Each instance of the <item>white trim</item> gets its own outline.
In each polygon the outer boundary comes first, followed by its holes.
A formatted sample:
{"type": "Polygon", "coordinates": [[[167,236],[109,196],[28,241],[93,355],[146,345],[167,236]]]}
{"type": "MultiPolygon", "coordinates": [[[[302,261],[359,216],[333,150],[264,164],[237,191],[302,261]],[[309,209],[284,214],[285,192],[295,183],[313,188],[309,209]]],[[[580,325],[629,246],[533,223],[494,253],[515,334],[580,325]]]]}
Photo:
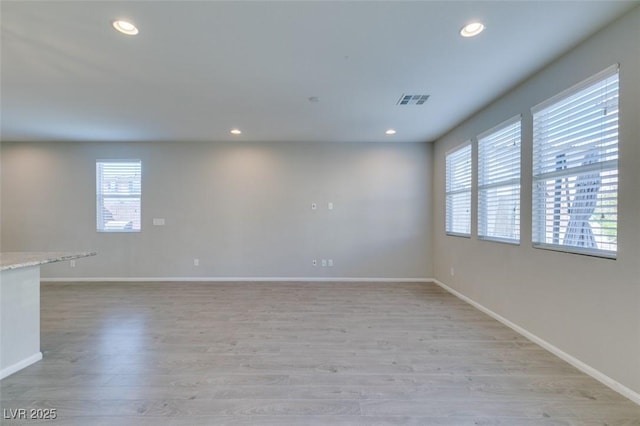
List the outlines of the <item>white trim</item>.
{"type": "Polygon", "coordinates": [[[565,361],[579,370],[595,379],[634,402],[640,405],[640,394],[622,384],[603,373],[539,337],[466,296],[436,279],[430,280],[448,292],[493,318],[565,361]]]}
{"type": "Polygon", "coordinates": [[[598,73],[583,80],[555,95],[547,99],[532,107],[531,110],[533,116],[542,110],[555,103],[569,97],[578,92],[592,85],[593,84],[610,77],[619,72],[620,67],[619,63],[614,63],[598,73]]]}
{"type": "Polygon", "coordinates": [[[570,246],[566,246],[559,244],[555,244],[539,243],[533,242],[531,246],[535,249],[547,250],[571,254],[582,255],[611,260],[617,260],[617,251],[612,251],[595,249],[591,249],[582,247],[570,246]]]}
{"type": "Polygon", "coordinates": [[[0,380],[5,378],[13,374],[18,371],[23,369],[37,362],[43,358],[42,352],[38,352],[34,354],[1,370],[0,371],[0,380]]]}
{"type": "Polygon", "coordinates": [[[445,152],[445,157],[468,146],[472,145],[473,140],[472,142],[473,136],[465,141],[450,149],[445,152]]]}
{"type": "Polygon", "coordinates": [[[467,233],[451,232],[445,231],[445,235],[447,236],[451,236],[458,237],[466,238],[470,239],[471,237],[471,233],[467,233]]]}
{"type": "Polygon", "coordinates": [[[434,281],[430,278],[382,278],[360,277],[117,277],[53,278],[42,277],[41,282],[126,282],[243,282],[315,282],[417,282],[424,283],[434,281]]]}
{"type": "Polygon", "coordinates": [[[484,236],[478,235],[477,239],[480,241],[495,242],[495,243],[508,244],[518,246],[522,245],[521,244],[520,239],[512,239],[496,237],[484,236]]]}
{"type": "Polygon", "coordinates": [[[509,118],[489,129],[477,135],[476,138],[478,141],[493,133],[518,122],[522,123],[522,113],[521,113],[509,118]]]}

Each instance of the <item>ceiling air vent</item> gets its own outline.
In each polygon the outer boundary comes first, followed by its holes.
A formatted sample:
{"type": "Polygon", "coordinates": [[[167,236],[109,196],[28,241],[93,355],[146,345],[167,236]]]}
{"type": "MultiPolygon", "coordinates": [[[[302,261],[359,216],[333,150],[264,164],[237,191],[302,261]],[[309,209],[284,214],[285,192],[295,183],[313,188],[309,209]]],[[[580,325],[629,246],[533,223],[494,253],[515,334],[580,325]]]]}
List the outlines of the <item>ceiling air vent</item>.
{"type": "Polygon", "coordinates": [[[430,95],[412,95],[402,94],[402,95],[399,99],[396,104],[399,105],[422,105],[426,102],[430,95]]]}

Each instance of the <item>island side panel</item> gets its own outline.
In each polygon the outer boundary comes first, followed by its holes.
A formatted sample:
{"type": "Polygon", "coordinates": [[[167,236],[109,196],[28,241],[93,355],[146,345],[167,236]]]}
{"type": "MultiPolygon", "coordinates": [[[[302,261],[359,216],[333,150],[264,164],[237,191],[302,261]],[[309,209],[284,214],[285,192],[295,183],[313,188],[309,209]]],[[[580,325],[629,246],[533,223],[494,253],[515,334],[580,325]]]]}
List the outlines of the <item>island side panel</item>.
{"type": "Polygon", "coordinates": [[[42,355],[40,351],[40,266],[5,270],[0,272],[0,379],[5,377],[42,359],[42,355]]]}

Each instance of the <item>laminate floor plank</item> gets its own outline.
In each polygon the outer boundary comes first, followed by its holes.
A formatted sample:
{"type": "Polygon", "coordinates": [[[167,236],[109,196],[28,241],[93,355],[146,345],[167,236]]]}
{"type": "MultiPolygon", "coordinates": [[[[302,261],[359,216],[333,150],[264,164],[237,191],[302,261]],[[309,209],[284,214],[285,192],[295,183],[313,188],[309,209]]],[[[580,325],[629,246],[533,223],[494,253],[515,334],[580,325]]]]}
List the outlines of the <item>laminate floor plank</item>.
{"type": "MultiPolygon", "coordinates": [[[[436,417],[378,416],[353,416],[311,415],[300,416],[292,415],[281,416],[273,415],[263,416],[190,416],[186,421],[184,417],[125,416],[106,416],[102,417],[88,416],[77,416],[62,420],[58,419],[54,420],[14,422],[10,424],[25,426],[33,425],[68,426],[169,426],[243,426],[250,425],[273,426],[351,426],[356,425],[379,426],[491,426],[602,426],[603,422],[577,422],[569,420],[548,419],[512,418],[472,418],[452,417],[448,418],[436,417]]],[[[607,423],[608,426],[629,426],[631,423],[607,423]]]]}
{"type": "Polygon", "coordinates": [[[56,420],[0,419],[1,424],[96,425],[393,425],[640,426],[640,407],[431,283],[269,283],[247,282],[219,283],[150,283],[105,283],[43,284],[41,291],[41,345],[45,359],[0,381],[0,406],[4,417],[18,409],[56,409],[56,420]]]}

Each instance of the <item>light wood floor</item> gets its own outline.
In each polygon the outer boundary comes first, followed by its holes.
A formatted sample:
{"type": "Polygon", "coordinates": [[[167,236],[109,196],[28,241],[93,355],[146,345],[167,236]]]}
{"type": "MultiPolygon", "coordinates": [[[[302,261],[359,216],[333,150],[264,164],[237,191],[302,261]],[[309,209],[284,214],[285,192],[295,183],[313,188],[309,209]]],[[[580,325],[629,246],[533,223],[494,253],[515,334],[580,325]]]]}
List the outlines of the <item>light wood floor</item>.
{"type": "Polygon", "coordinates": [[[430,283],[87,283],[83,284],[42,284],[42,361],[0,382],[1,408],[56,408],[58,419],[44,424],[83,425],[374,425],[640,425],[640,408],[529,341],[430,283]]]}

